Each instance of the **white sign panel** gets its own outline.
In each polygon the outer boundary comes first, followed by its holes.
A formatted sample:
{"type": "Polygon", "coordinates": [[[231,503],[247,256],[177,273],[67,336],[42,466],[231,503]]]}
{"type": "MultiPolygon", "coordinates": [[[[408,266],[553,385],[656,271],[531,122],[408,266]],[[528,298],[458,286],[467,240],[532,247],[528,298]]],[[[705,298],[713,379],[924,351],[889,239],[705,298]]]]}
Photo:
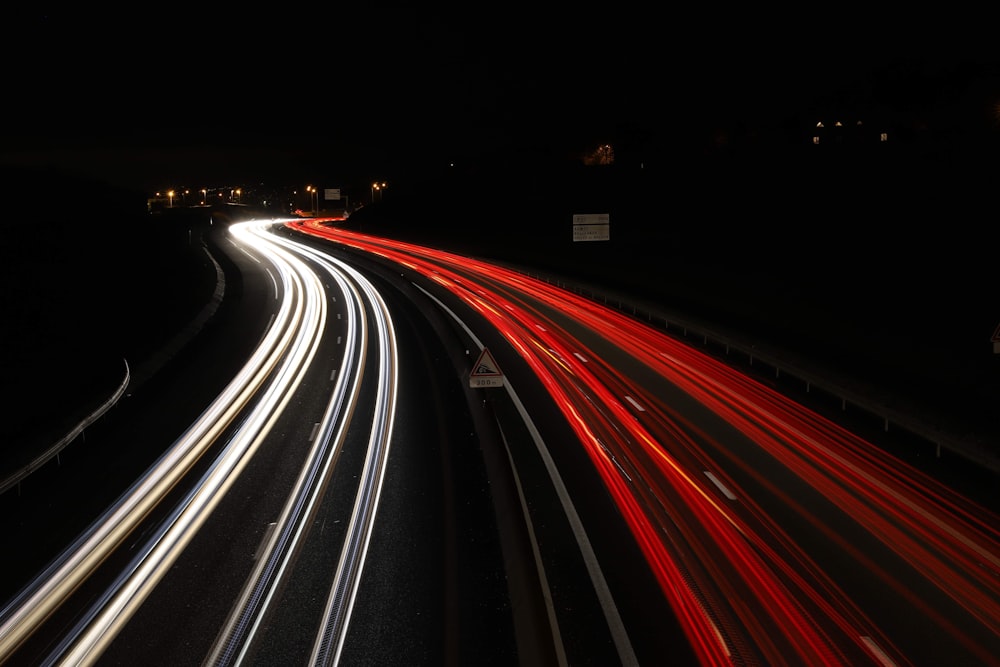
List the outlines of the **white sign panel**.
{"type": "Polygon", "coordinates": [[[573,214],[573,241],[605,241],[610,239],[610,214],[573,214]]]}
{"type": "Polygon", "coordinates": [[[339,188],[326,188],[324,191],[324,200],[341,200],[341,193],[339,188]]]}

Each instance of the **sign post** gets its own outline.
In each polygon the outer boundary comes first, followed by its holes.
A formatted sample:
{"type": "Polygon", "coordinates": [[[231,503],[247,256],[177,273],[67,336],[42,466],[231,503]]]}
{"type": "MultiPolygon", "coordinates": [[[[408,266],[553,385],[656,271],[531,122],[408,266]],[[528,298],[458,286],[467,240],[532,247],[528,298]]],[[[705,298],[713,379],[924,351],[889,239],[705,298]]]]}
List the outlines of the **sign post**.
{"type": "Polygon", "coordinates": [[[484,347],[472,369],[469,378],[470,387],[475,388],[498,387],[504,386],[504,377],[497,364],[488,350],[484,347]]]}

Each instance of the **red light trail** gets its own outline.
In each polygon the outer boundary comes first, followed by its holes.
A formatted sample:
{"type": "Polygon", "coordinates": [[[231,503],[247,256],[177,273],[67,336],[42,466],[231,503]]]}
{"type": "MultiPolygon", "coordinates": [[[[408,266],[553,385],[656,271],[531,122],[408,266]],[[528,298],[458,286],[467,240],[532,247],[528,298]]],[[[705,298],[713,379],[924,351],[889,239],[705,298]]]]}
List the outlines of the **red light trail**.
{"type": "Polygon", "coordinates": [[[1000,522],[996,516],[832,422],[718,360],[627,315],[504,267],[423,247],[345,231],[320,220],[287,223],[289,227],[400,264],[454,294],[498,330],[535,373],[565,417],[617,505],[703,664],[911,664],[895,635],[881,629],[829,571],[833,557],[803,547],[745,488],[750,485],[777,499],[821,541],[850,556],[963,651],[982,664],[997,664],[997,639],[1000,633],[1000,522]],[[553,312],[609,341],[729,425],[727,433],[707,432],[669,399],[636,382],[560,325],[553,312]],[[891,560],[874,557],[835,527],[825,524],[807,503],[749,463],[740,448],[748,440],[865,533],[891,560]],[[910,590],[909,576],[920,576],[980,625],[975,630],[950,620],[933,599],[910,590]]]}

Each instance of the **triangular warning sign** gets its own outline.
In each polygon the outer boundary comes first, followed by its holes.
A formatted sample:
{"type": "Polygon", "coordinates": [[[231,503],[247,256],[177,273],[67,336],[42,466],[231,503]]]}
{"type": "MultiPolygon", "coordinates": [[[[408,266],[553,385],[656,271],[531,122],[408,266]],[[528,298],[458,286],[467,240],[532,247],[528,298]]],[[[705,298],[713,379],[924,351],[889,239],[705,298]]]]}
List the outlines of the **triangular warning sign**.
{"type": "Polygon", "coordinates": [[[480,354],[473,368],[472,374],[478,376],[485,376],[502,375],[495,361],[487,348],[484,348],[480,354]]]}
{"type": "Polygon", "coordinates": [[[486,347],[484,348],[476,361],[470,374],[470,386],[474,388],[479,387],[494,387],[503,385],[503,375],[494,359],[486,347]]]}

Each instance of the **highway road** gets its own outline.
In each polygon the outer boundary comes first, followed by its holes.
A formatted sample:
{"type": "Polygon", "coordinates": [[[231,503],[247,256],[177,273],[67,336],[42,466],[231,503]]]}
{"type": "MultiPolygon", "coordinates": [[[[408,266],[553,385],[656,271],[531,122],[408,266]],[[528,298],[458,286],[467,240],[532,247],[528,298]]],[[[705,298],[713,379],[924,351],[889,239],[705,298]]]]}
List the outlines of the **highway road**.
{"type": "MultiPolygon", "coordinates": [[[[581,503],[598,492],[611,498],[701,664],[995,664],[1000,646],[997,516],[842,427],[788,399],[768,386],[635,319],[498,266],[308,222],[300,227],[402,267],[459,299],[504,338],[490,347],[505,368],[528,366],[576,436],[568,440],[544,439],[566,486],[579,479],[571,500],[581,503]]],[[[604,573],[613,571],[615,542],[600,535],[612,514],[579,510],[583,530],[604,573]]],[[[640,612],[619,606],[627,634],[644,662],[657,657],[645,649],[640,612]]],[[[637,591],[606,576],[611,600],[635,599],[637,591]]]]}
{"type": "Polygon", "coordinates": [[[50,525],[59,535],[21,560],[26,586],[5,606],[0,623],[0,657],[4,663],[50,663],[274,664],[276,656],[327,663],[363,654],[366,660],[403,655],[428,663],[503,658],[515,650],[513,622],[489,485],[475,449],[465,396],[446,387],[460,384],[454,368],[440,367],[440,343],[425,331],[426,317],[407,317],[407,305],[391,315],[381,295],[368,280],[347,266],[255,230],[234,230],[213,241],[238,276],[215,323],[165,376],[124,401],[109,423],[89,431],[86,444],[68,451],[50,479],[36,478],[23,496],[5,498],[17,528],[7,534],[14,544],[36,545],[40,526],[50,525]],[[357,596],[364,575],[376,594],[357,596]]]}
{"type": "Polygon", "coordinates": [[[88,441],[87,458],[59,468],[35,502],[24,502],[11,543],[28,542],[29,528],[52,521],[55,534],[19,566],[27,586],[0,613],[0,661],[46,664],[276,664],[699,664],[1000,665],[1000,522],[994,514],[842,427],[690,345],[621,313],[497,265],[340,229],[335,220],[249,222],[212,232],[213,246],[241,278],[237,296],[181,363],[88,441]],[[471,374],[484,348],[502,372],[502,382],[478,387],[471,374]]]}

